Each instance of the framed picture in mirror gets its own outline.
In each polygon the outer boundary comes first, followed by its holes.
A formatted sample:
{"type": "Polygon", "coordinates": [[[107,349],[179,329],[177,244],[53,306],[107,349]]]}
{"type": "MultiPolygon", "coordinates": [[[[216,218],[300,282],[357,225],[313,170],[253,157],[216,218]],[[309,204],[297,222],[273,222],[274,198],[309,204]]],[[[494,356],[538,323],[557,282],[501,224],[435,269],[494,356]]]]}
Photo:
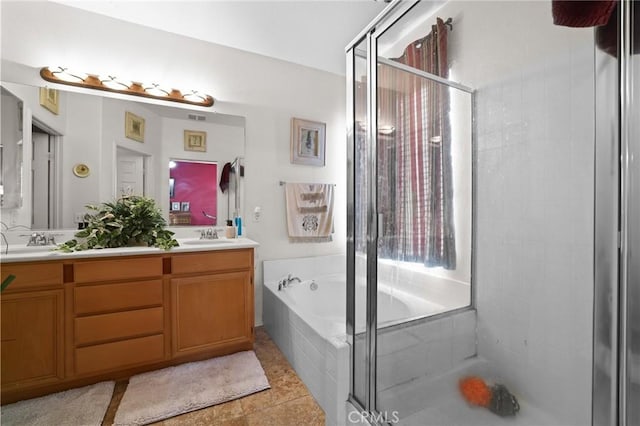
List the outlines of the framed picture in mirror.
{"type": "Polygon", "coordinates": [[[184,130],[184,149],[187,151],[193,151],[206,152],[206,132],[201,131],[184,130]]]}
{"type": "Polygon", "coordinates": [[[190,210],[190,202],[182,202],[181,205],[181,211],[185,212],[189,212],[190,210]]]}
{"type": "Polygon", "coordinates": [[[291,131],[291,163],[304,165],[321,166],[325,166],[325,134],[326,124],[297,118],[292,118],[291,131]]]}
{"type": "Polygon", "coordinates": [[[180,211],[181,207],[181,205],[179,201],[175,201],[177,202],[171,202],[171,211],[180,211]]]}
{"type": "Polygon", "coordinates": [[[126,110],[125,115],[125,136],[130,139],[140,142],[144,142],[145,124],[144,118],[138,116],[126,110]]]}
{"type": "Polygon", "coordinates": [[[39,93],[39,101],[40,105],[54,114],[59,115],[59,95],[58,90],[45,87],[41,87],[39,93]]]}

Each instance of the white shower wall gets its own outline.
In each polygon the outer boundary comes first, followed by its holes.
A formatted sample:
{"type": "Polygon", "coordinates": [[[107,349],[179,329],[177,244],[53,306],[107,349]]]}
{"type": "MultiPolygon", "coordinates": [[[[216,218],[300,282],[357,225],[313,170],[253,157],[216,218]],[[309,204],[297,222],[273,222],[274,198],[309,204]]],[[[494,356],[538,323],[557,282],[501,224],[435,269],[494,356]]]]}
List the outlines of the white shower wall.
{"type": "Polygon", "coordinates": [[[449,33],[448,46],[451,79],[476,89],[477,196],[476,201],[476,263],[474,282],[476,291],[478,355],[488,360],[495,376],[523,400],[549,414],[549,425],[582,425],[591,423],[591,387],[593,304],[593,272],[594,110],[594,29],[558,27],[552,24],[551,1],[486,2],[450,1],[401,38],[395,45],[403,46],[427,33],[437,17],[453,19],[453,31],[449,33]]]}
{"type": "Polygon", "coordinates": [[[516,393],[552,416],[549,424],[582,425],[591,423],[591,394],[593,269],[594,89],[593,34],[591,30],[559,28],[552,25],[550,2],[536,2],[523,7],[519,1],[517,11],[507,3],[500,3],[501,14],[465,9],[464,31],[487,31],[486,23],[490,21],[510,24],[491,26],[496,43],[464,43],[465,49],[472,49],[487,62],[508,64],[477,83],[477,247],[476,279],[478,320],[478,354],[489,360],[497,375],[516,393]],[[519,35],[515,28],[534,28],[519,35]]]}
{"type": "Polygon", "coordinates": [[[478,120],[477,291],[479,354],[493,362],[513,388],[541,407],[556,412],[563,424],[590,424],[593,269],[592,239],[593,235],[593,107],[592,70],[577,64],[591,65],[592,52],[576,51],[572,62],[571,57],[550,66],[478,92],[478,120]],[[480,110],[491,111],[492,105],[503,106],[503,114],[520,115],[511,121],[484,115],[480,110]]]}

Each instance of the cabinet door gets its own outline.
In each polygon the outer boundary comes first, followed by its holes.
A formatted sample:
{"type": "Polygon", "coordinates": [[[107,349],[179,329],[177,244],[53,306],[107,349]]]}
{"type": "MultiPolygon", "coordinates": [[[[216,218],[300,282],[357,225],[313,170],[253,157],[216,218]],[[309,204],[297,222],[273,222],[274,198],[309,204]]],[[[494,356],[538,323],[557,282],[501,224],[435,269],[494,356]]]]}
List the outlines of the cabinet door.
{"type": "Polygon", "coordinates": [[[3,294],[1,302],[1,381],[3,389],[14,388],[39,384],[52,383],[62,379],[64,370],[63,351],[64,346],[63,331],[64,299],[62,290],[51,290],[25,293],[3,294]]]}
{"type": "Polygon", "coordinates": [[[251,289],[251,273],[247,271],[206,275],[186,278],[175,278],[171,280],[173,328],[172,348],[174,356],[202,352],[233,343],[250,342],[252,337],[252,311],[253,295],[251,289]]]}

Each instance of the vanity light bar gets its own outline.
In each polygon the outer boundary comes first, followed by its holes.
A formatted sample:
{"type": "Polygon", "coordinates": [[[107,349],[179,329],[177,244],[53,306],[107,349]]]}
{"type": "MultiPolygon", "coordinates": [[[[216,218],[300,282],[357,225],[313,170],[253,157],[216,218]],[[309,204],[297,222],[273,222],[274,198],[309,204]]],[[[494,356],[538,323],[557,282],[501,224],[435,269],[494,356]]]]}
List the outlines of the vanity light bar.
{"type": "Polygon", "coordinates": [[[189,91],[183,95],[181,91],[176,89],[169,89],[154,83],[145,84],[123,80],[111,75],[97,75],[73,72],[64,67],[45,67],[40,70],[40,76],[45,80],[54,83],[124,94],[168,101],[178,102],[192,105],[210,107],[214,105],[214,100],[211,96],[194,91],[189,91]]]}

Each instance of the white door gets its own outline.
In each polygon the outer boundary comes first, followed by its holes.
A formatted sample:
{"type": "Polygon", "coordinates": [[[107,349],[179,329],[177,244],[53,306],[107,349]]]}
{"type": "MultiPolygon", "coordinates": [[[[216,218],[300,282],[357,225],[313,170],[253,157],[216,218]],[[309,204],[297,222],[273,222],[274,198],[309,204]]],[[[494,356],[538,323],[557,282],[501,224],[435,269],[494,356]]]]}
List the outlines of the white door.
{"type": "Polygon", "coordinates": [[[116,196],[120,197],[124,195],[144,195],[144,156],[140,154],[120,148],[117,148],[117,191],[116,196]]]}
{"type": "Polygon", "coordinates": [[[32,167],[32,229],[48,229],[50,226],[50,210],[51,210],[49,189],[50,183],[50,177],[52,170],[49,135],[45,133],[33,132],[32,137],[33,150],[32,167]]]}

